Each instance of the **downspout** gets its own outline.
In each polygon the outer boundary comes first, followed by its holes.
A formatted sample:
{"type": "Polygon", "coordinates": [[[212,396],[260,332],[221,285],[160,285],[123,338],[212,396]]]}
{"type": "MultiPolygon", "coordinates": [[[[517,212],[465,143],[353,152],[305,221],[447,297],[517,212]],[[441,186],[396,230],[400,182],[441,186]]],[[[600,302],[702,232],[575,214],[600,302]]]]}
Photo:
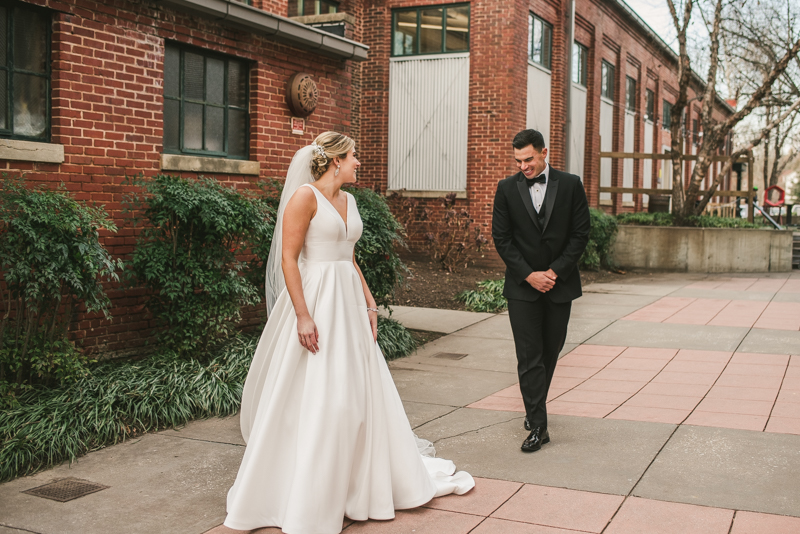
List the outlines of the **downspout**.
{"type": "Polygon", "coordinates": [[[565,147],[564,152],[566,172],[572,172],[570,163],[572,120],[571,108],[572,60],[574,43],[575,21],[575,0],[568,0],[568,19],[567,23],[568,29],[566,39],[566,83],[565,106],[566,117],[564,130],[565,140],[565,147]]]}

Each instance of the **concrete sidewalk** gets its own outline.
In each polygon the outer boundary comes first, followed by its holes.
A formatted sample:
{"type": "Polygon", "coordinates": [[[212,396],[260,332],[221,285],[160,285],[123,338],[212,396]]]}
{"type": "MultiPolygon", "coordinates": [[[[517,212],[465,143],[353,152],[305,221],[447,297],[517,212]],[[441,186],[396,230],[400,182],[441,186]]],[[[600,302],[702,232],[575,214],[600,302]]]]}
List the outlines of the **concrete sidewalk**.
{"type": "MultiPolygon", "coordinates": [[[[455,534],[462,533],[707,533],[800,532],[800,273],[758,275],[632,275],[622,284],[592,284],[574,305],[568,339],[553,382],[549,402],[551,443],[535,454],[523,454],[518,447],[526,435],[516,377],[514,348],[507,316],[397,307],[393,317],[410,327],[447,333],[410,356],[389,364],[415,432],[435,442],[438,452],[478,478],[476,488],[466,496],[438,498],[421,509],[399,512],[395,521],[345,522],[346,532],[455,534]]],[[[236,473],[243,450],[236,417],[195,422],[180,430],[165,431],[91,453],[71,467],[66,465],[0,485],[0,533],[222,533],[226,493],[236,473]],[[66,476],[110,486],[104,490],[64,503],[20,493],[66,476]]]]}

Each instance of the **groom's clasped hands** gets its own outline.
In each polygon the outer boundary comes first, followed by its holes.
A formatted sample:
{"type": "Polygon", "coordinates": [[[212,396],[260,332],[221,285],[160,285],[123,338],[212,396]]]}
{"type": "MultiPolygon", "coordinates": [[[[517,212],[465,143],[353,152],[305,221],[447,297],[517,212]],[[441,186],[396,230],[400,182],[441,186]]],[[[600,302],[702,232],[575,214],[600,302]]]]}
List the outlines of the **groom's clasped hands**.
{"type": "Polygon", "coordinates": [[[548,271],[536,271],[531,273],[525,280],[536,290],[545,293],[554,287],[557,276],[555,272],[551,269],[546,270],[548,271]]]}

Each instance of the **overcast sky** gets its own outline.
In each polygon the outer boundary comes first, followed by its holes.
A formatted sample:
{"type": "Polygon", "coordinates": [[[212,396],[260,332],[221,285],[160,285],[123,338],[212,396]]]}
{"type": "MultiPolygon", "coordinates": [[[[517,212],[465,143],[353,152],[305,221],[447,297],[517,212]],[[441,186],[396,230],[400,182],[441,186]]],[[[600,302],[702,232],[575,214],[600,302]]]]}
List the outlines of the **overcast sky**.
{"type": "Polygon", "coordinates": [[[674,49],[677,49],[677,41],[675,37],[676,34],[668,6],[667,0],[624,0],[662,39],[674,49]]]}

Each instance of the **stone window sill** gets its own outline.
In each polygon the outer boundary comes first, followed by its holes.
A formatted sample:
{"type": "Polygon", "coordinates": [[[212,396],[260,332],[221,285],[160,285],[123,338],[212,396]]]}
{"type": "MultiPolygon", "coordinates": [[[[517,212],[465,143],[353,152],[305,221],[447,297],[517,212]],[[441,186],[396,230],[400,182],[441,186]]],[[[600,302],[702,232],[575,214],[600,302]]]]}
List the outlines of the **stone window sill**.
{"type": "Polygon", "coordinates": [[[7,139],[0,139],[0,160],[6,160],[47,163],[63,163],[65,158],[63,145],[43,142],[35,142],[7,139]]]}
{"type": "MultiPolygon", "coordinates": [[[[407,190],[403,189],[401,190],[388,190],[386,194],[398,193],[401,197],[420,198],[442,198],[451,193],[450,191],[439,191],[407,190]]],[[[457,199],[466,199],[467,197],[466,191],[454,191],[457,199]]]]}
{"type": "Polygon", "coordinates": [[[177,171],[201,173],[222,174],[233,174],[254,175],[256,176],[260,174],[260,167],[259,162],[254,161],[192,156],[169,154],[162,154],[161,159],[161,169],[167,171],[177,171]]]}

